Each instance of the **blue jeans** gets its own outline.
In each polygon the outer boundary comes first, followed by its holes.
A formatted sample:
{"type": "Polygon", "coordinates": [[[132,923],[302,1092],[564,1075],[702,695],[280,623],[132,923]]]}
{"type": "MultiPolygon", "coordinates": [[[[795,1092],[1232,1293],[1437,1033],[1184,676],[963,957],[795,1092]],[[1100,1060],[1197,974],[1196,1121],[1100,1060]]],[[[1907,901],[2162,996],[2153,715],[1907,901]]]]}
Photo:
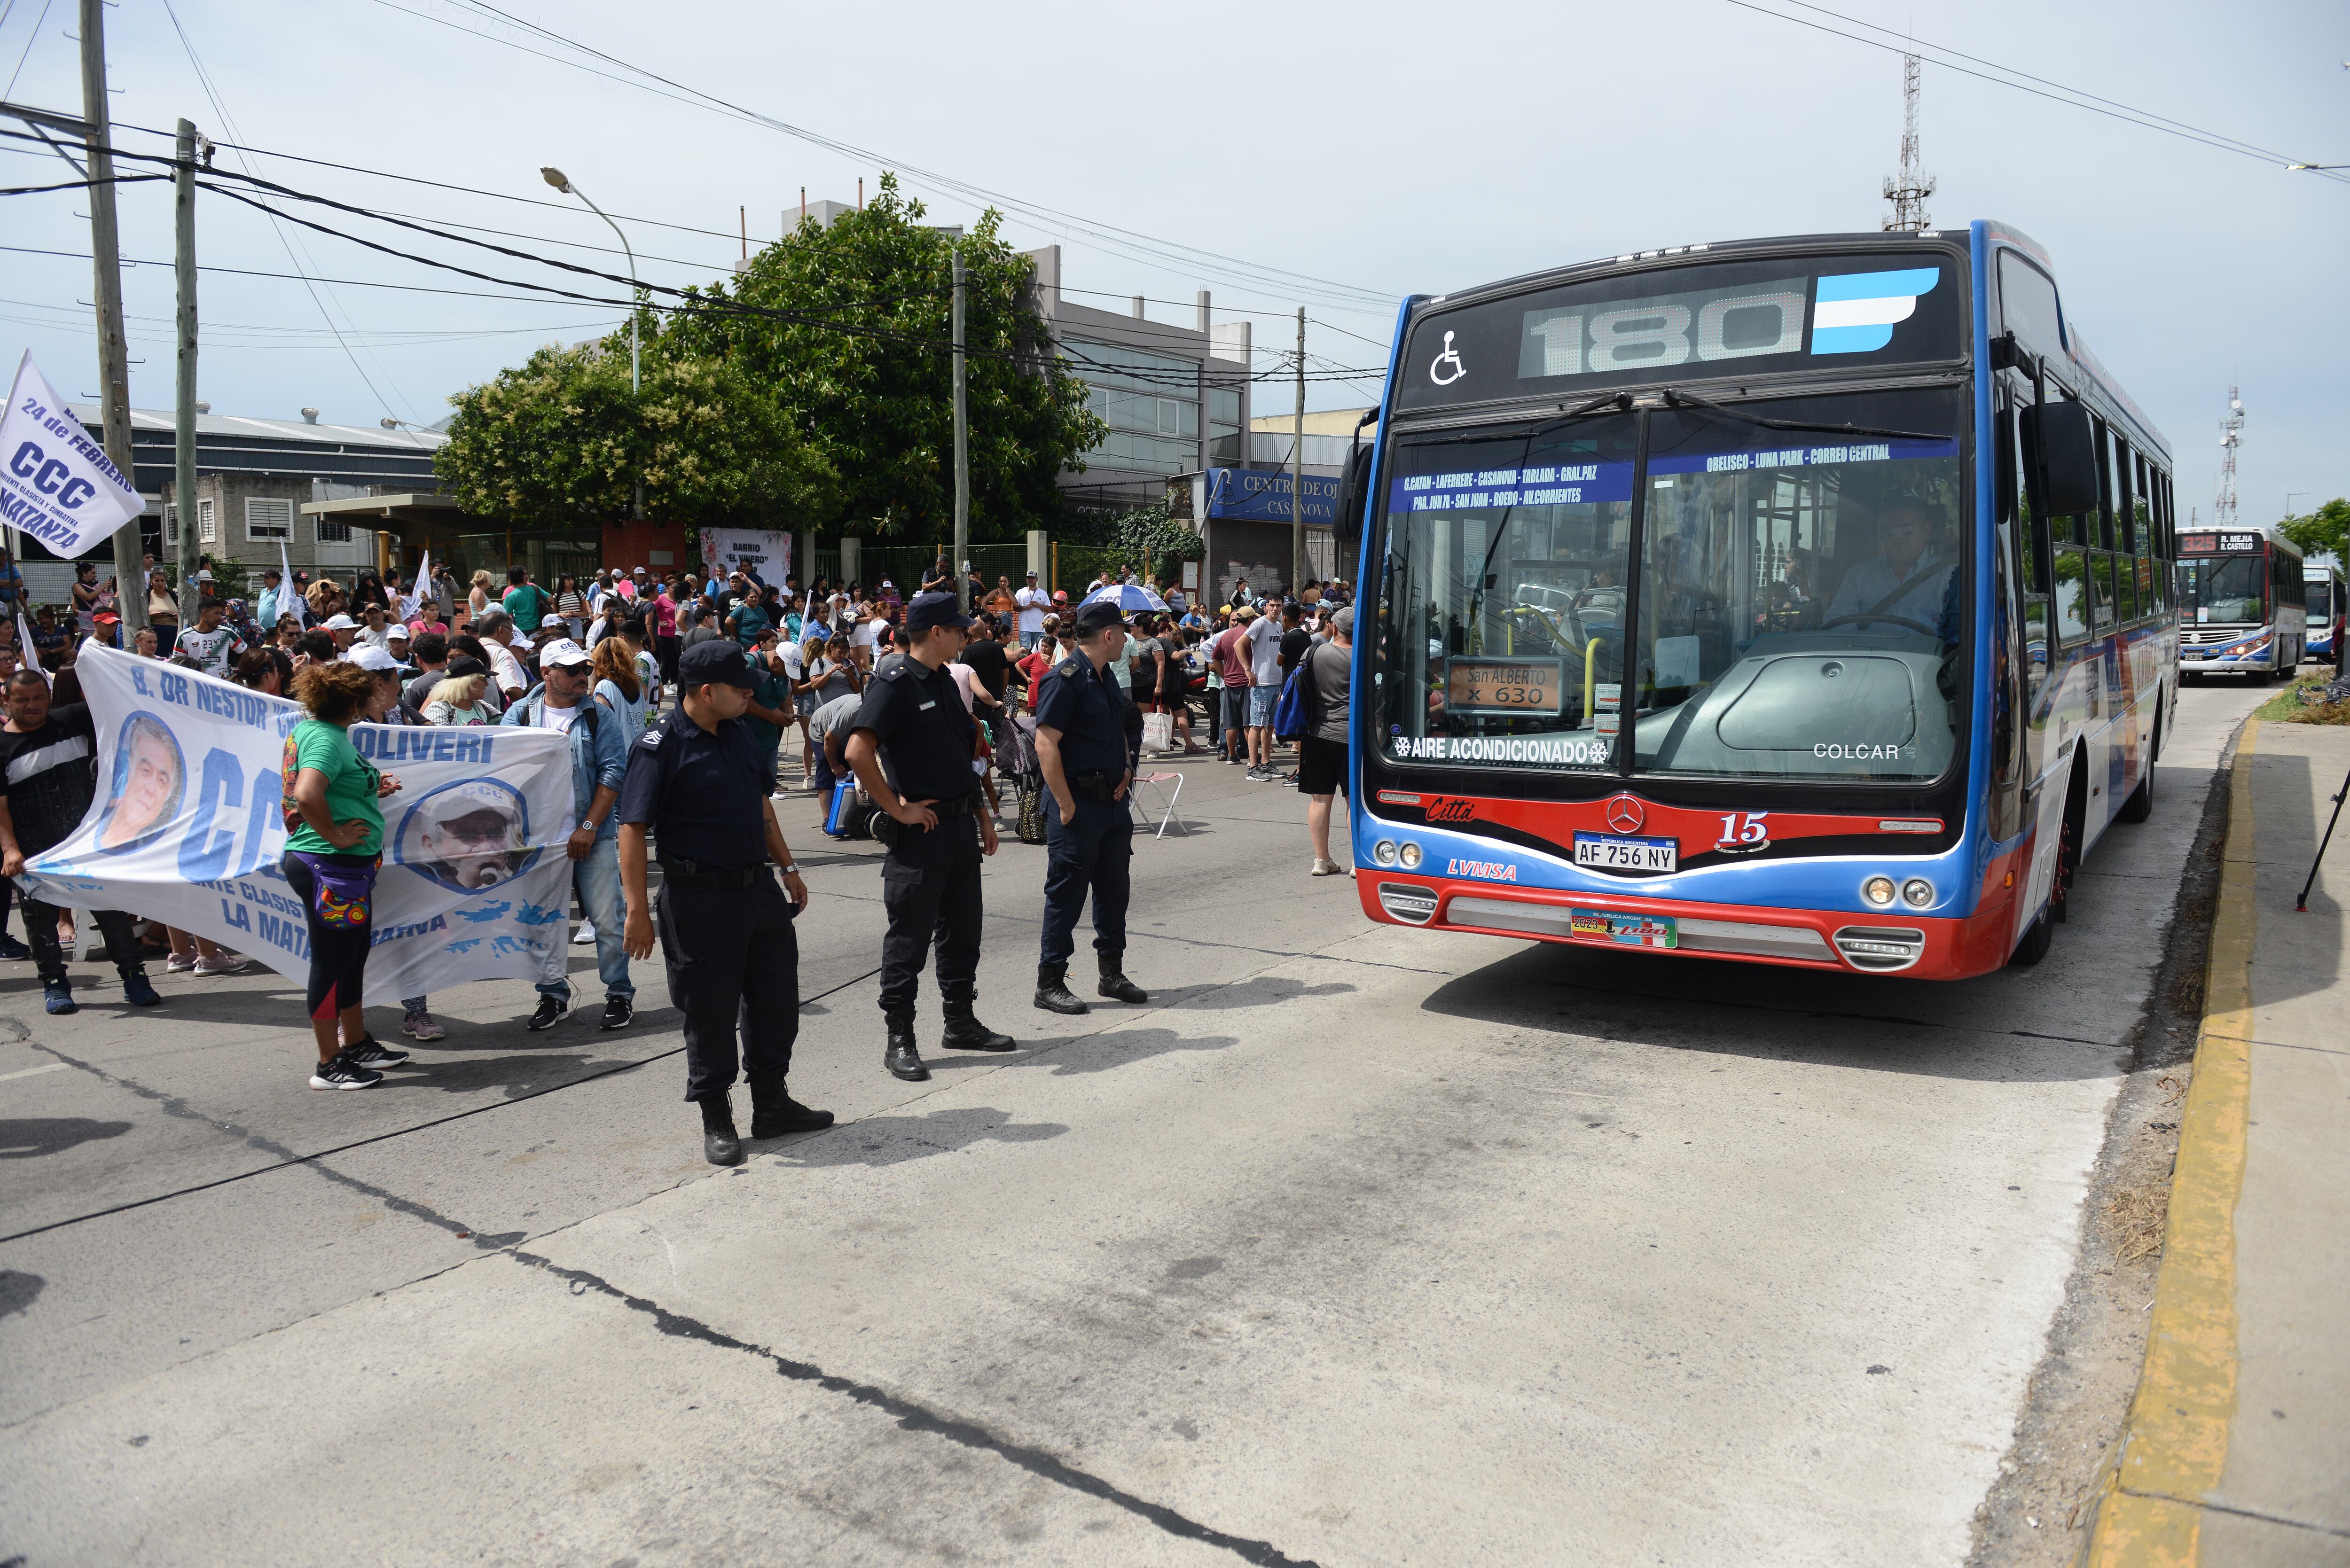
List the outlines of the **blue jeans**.
{"type": "MultiPolygon", "coordinates": [[[[630,980],[625,944],[625,904],[619,869],[617,837],[598,839],[586,859],[572,864],[575,886],[588,919],[595,927],[598,971],[609,997],[633,999],[636,991],[630,980]]],[[[568,1002],[572,992],[567,978],[538,984],[538,993],[568,1002]]]]}

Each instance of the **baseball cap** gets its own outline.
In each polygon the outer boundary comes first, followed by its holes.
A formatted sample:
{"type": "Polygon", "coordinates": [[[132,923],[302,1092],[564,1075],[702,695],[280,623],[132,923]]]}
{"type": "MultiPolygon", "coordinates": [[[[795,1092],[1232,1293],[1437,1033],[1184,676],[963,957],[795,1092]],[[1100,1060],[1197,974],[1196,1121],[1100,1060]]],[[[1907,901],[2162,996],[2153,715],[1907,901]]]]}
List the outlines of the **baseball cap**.
{"type": "Polygon", "coordinates": [[[1234,612],[1236,618],[1244,621],[1258,618],[1259,613],[1254,607],[1244,604],[1236,608],[1234,612]]]}
{"type": "Polygon", "coordinates": [[[1329,618],[1330,623],[1337,634],[1351,638],[1354,622],[1354,611],[1352,607],[1347,607],[1339,609],[1329,618]]]}
{"type": "Polygon", "coordinates": [[[350,650],[345,657],[346,662],[372,672],[395,672],[401,667],[385,649],[371,644],[362,644],[350,650]]]}
{"type": "Polygon", "coordinates": [[[394,622],[385,629],[387,639],[411,639],[412,635],[410,628],[405,623],[394,622]]]}
{"type": "Polygon", "coordinates": [[[1087,603],[1079,612],[1076,623],[1079,633],[1086,636],[1111,627],[1128,626],[1124,612],[1113,599],[1099,599],[1087,603]]]}
{"type": "Polygon", "coordinates": [[[1036,577],[1039,574],[1036,569],[1031,568],[1026,571],[1025,576],[1032,578],[1036,577]]]}
{"type": "Polygon", "coordinates": [[[894,587],[894,583],[889,579],[886,578],[881,581],[880,587],[887,588],[894,587]]]}
{"type": "Polygon", "coordinates": [[[758,682],[750,671],[744,650],[733,640],[710,640],[686,649],[679,660],[678,670],[680,685],[690,688],[709,684],[731,684],[747,691],[756,689],[758,682]]]}
{"type": "Polygon", "coordinates": [[[476,835],[502,824],[520,834],[514,796],[500,784],[485,781],[471,781],[444,788],[430,795],[418,808],[425,822],[439,827],[463,822],[474,829],[476,835]]]}
{"type": "Polygon", "coordinates": [[[357,630],[359,624],[347,614],[338,613],[323,623],[323,628],[329,631],[341,630],[357,630]]]}
{"type": "Polygon", "coordinates": [[[542,667],[550,666],[592,665],[592,656],[576,641],[568,638],[561,638],[550,642],[539,650],[539,661],[542,667]]]}
{"type": "Polygon", "coordinates": [[[910,633],[923,631],[938,627],[968,628],[975,624],[972,617],[961,613],[955,594],[943,591],[916,594],[906,612],[906,630],[910,633]]]}
{"type": "Polygon", "coordinates": [[[109,612],[99,612],[93,616],[93,624],[118,625],[120,618],[109,612]]]}
{"type": "Polygon", "coordinates": [[[448,678],[458,679],[484,676],[489,672],[484,662],[470,656],[460,656],[449,660],[445,668],[445,674],[448,678]]]}

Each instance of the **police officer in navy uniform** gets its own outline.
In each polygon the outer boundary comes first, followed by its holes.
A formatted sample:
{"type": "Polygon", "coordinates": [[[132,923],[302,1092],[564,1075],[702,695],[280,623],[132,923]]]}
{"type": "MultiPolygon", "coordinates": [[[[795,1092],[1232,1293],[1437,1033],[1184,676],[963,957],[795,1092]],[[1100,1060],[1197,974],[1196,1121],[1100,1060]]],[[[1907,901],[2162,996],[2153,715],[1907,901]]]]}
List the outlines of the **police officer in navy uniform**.
{"type": "Polygon", "coordinates": [[[1139,711],[1108,674],[1109,665],[1125,656],[1127,624],[1117,604],[1098,601],[1086,605],[1077,615],[1077,652],[1051,670],[1040,684],[1035,742],[1047,789],[1045,906],[1035,1006],[1073,1015],[1089,1009],[1065,983],[1077,920],[1091,892],[1100,996],[1138,1004],[1149,997],[1123,973],[1132,830],[1128,796],[1142,724],[1139,711]]]}
{"type": "Polygon", "coordinates": [[[785,1081],[798,1025],[797,950],[793,919],[809,896],[767,802],[771,781],[744,713],[756,681],[739,643],[713,640],[688,649],[679,660],[680,705],[631,746],[619,804],[619,852],[626,909],[624,944],[631,958],[649,958],[658,931],[671,1002],[682,1012],[689,1100],[702,1105],[706,1158],[716,1166],[740,1165],[744,1158],[728,1097],[740,1062],[753,1098],[752,1138],[764,1138],[829,1127],[834,1115],[800,1105],[786,1094],[785,1081]],[[663,879],[657,905],[648,903],[648,832],[656,836],[663,879]]]}
{"type": "Polygon", "coordinates": [[[883,899],[889,923],[883,948],[879,1002],[886,1023],[885,1068],[900,1079],[916,1082],[931,1076],[916,1047],[914,1026],[919,981],[934,943],[944,1025],[941,1044],[946,1049],[1004,1052],[1017,1048],[1013,1037],[988,1030],[974,1015],[976,974],[983,929],[982,857],[995,854],[999,840],[972,764],[983,753],[958,682],[943,668],[962,652],[973,620],[960,612],[954,593],[918,593],[906,610],[901,652],[882,659],[845,747],[848,765],[883,815],[875,818],[876,835],[889,846],[882,866],[883,899]]]}

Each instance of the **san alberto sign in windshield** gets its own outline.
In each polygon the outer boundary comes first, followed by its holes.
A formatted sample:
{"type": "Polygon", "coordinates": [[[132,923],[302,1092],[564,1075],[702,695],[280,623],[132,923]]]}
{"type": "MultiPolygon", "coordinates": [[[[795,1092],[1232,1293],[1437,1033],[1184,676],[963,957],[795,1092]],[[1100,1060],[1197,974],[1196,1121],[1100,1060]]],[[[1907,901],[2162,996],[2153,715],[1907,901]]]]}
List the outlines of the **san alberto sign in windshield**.
{"type": "Polygon", "coordinates": [[[1682,379],[1950,360],[1960,355],[1963,273],[1955,253],[1932,252],[1705,264],[1627,274],[1426,312],[1411,331],[1397,399],[1405,410],[1682,379]]]}

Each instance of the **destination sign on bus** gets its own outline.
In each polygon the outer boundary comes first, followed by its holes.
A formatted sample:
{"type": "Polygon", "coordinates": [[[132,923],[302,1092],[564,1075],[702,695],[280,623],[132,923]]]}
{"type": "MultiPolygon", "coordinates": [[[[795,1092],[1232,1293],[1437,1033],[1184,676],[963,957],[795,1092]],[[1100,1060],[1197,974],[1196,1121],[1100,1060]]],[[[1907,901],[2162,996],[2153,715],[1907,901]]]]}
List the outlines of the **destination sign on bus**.
{"type": "Polygon", "coordinates": [[[1429,310],[1414,324],[1397,398],[1404,410],[1669,379],[1677,380],[1858,364],[1917,363],[1957,358],[1962,350],[1963,267],[1955,253],[1935,251],[1671,265],[1594,277],[1568,285],[1429,310]]]}
{"type": "Polygon", "coordinates": [[[1446,709],[1463,714],[1555,715],[1560,711],[1564,661],[1556,659],[1524,660],[1455,657],[1447,664],[1446,709]]]}
{"type": "Polygon", "coordinates": [[[2262,535],[2256,533],[2199,532],[2178,535],[2181,554],[2187,556],[2220,554],[2258,554],[2262,543],[2262,535]]]}
{"type": "MultiPolygon", "coordinates": [[[[1633,465],[1626,462],[1473,469],[1409,475],[1392,482],[1389,504],[1391,511],[1418,512],[1620,502],[1630,499],[1633,465]]],[[[1956,456],[1959,443],[1952,438],[1944,440],[1888,439],[1798,446],[1756,452],[1660,453],[1650,458],[1648,472],[1653,477],[1795,469],[1956,456]]]]}

